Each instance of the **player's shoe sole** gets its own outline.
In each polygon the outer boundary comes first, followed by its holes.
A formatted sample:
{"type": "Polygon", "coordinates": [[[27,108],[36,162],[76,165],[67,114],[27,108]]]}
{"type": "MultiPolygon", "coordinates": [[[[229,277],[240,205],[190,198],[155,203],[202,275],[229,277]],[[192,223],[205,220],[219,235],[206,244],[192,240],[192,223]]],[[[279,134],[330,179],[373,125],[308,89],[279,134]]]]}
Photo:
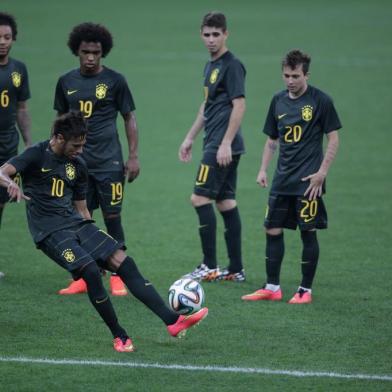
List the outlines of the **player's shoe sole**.
{"type": "Polygon", "coordinates": [[[118,337],[113,340],[113,347],[115,351],[120,352],[131,352],[135,351],[135,349],[132,340],[129,338],[128,337],[124,343],[122,340],[122,339],[118,337]]]}
{"type": "Polygon", "coordinates": [[[258,301],[262,300],[267,301],[280,301],[282,298],[282,293],[281,289],[280,289],[276,291],[275,292],[270,290],[264,289],[260,289],[253,292],[253,293],[242,296],[241,299],[245,301],[258,301]]]}
{"type": "Polygon", "coordinates": [[[87,293],[87,286],[84,280],[83,279],[79,279],[75,281],[72,281],[68,287],[60,290],[59,289],[58,294],[63,295],[71,295],[78,294],[87,293]]]}
{"type": "Polygon", "coordinates": [[[187,316],[180,315],[176,323],[168,326],[167,327],[168,332],[171,336],[179,338],[184,337],[188,329],[200,323],[208,314],[208,308],[204,307],[197,312],[187,316]]]}

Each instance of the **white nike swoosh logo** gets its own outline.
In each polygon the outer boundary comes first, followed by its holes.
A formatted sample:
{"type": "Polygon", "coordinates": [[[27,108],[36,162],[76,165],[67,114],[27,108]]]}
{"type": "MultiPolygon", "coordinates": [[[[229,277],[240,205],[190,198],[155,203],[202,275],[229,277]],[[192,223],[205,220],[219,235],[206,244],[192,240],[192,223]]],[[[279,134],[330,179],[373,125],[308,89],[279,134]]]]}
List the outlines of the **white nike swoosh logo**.
{"type": "Polygon", "coordinates": [[[41,172],[48,172],[52,170],[51,168],[49,169],[41,168],[41,172]]]}
{"type": "Polygon", "coordinates": [[[285,114],[278,115],[278,119],[280,120],[281,119],[287,115],[287,113],[283,113],[285,114]]]}
{"type": "Polygon", "coordinates": [[[67,90],[67,95],[71,95],[77,92],[79,90],[67,90]]]}

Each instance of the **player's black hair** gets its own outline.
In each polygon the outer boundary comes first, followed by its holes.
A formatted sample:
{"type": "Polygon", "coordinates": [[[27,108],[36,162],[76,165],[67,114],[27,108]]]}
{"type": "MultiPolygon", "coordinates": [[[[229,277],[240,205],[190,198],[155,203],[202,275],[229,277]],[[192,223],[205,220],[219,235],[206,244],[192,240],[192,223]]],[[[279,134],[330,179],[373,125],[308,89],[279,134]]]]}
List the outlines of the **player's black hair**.
{"type": "Polygon", "coordinates": [[[17,33],[17,26],[15,18],[10,14],[4,12],[0,12],[0,25],[5,26],[10,26],[11,28],[12,34],[12,38],[15,42],[16,39],[17,33]]]}
{"type": "Polygon", "coordinates": [[[305,75],[308,73],[311,61],[311,57],[307,54],[298,49],[293,49],[295,50],[292,50],[286,54],[282,61],[282,68],[286,66],[290,67],[293,71],[298,65],[302,64],[302,69],[305,75]]]}
{"type": "Polygon", "coordinates": [[[86,22],[78,25],[74,27],[69,35],[68,46],[71,50],[74,55],[77,56],[80,45],[82,41],[89,42],[101,43],[102,49],[102,57],[104,57],[109,53],[113,46],[113,39],[111,34],[108,29],[104,26],[99,24],[95,24],[90,22],[86,22]]]}
{"type": "Polygon", "coordinates": [[[227,29],[227,25],[226,18],[224,14],[216,11],[212,11],[212,12],[207,13],[203,18],[201,26],[201,30],[205,27],[213,27],[221,29],[224,33],[227,29]]]}
{"type": "Polygon", "coordinates": [[[87,126],[83,114],[79,111],[73,110],[60,116],[54,121],[53,128],[52,132],[54,136],[61,134],[66,142],[72,138],[78,138],[83,139],[87,134],[87,126]]]}

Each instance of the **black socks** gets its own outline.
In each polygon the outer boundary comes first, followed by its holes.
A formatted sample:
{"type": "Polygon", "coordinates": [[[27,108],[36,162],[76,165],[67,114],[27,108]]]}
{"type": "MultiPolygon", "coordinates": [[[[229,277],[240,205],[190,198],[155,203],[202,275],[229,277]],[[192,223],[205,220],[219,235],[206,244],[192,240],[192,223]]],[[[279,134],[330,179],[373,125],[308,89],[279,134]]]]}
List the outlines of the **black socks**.
{"type": "Polygon", "coordinates": [[[274,235],[266,234],[266,263],[267,283],[277,285],[279,285],[280,273],[281,266],[284,254],[284,238],[283,233],[278,235],[274,235]]]}
{"type": "Polygon", "coordinates": [[[217,268],[216,251],[216,218],[213,206],[209,203],[195,208],[199,218],[199,233],[201,241],[203,256],[203,263],[207,265],[211,269],[217,268]]]}
{"type": "Polygon", "coordinates": [[[118,269],[117,272],[132,294],[158,316],[162,319],[167,326],[175,323],[178,320],[179,316],[168,308],[165,304],[163,300],[149,281],[144,279],[140,273],[133,259],[127,256],[118,269]]]}
{"type": "Polygon", "coordinates": [[[319,246],[316,231],[302,231],[301,236],[303,244],[302,260],[301,264],[302,274],[302,279],[301,286],[309,289],[311,288],[316,271],[317,266],[319,257],[319,246]]]}
{"type": "Polygon", "coordinates": [[[242,262],[241,239],[241,221],[238,209],[236,206],[235,208],[221,212],[224,221],[225,227],[225,238],[228,256],[230,261],[229,268],[228,268],[231,273],[235,273],[240,272],[243,268],[242,262]]]}

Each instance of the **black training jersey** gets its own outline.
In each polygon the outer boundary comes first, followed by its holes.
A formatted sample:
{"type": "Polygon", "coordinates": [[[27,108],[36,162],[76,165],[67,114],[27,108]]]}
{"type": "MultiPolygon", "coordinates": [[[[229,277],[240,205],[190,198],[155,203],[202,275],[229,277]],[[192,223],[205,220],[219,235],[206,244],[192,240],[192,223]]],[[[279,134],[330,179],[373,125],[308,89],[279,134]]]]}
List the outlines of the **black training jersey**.
{"type": "Polygon", "coordinates": [[[273,139],[279,139],[279,157],[270,193],[288,195],[303,195],[310,182],[301,182],[302,178],[317,172],[321,165],[323,158],[323,135],[341,128],[341,124],[331,98],[320,90],[309,85],[306,92],[297,99],[291,99],[287,90],[280,92],[273,97],[265,123],[263,131],[273,139]]]}
{"type": "Polygon", "coordinates": [[[12,156],[16,155],[19,142],[19,134],[16,127],[17,104],[30,98],[28,75],[26,67],[22,62],[9,58],[7,65],[0,65],[0,161],[7,160],[12,156]]]}
{"type": "Polygon", "coordinates": [[[34,145],[9,161],[22,176],[24,193],[32,199],[26,202],[28,224],[33,239],[37,244],[50,234],[56,231],[74,226],[85,220],[77,211],[73,204],[73,200],[85,200],[87,190],[87,168],[85,162],[79,157],[73,160],[57,156],[51,149],[48,140],[34,145]]]}
{"type": "Polygon", "coordinates": [[[108,68],[104,67],[98,75],[86,76],[81,74],[79,69],[75,69],[60,77],[56,87],[54,109],[61,113],[65,113],[72,109],[82,111],[88,123],[88,130],[87,141],[84,147],[83,156],[90,172],[101,172],[123,170],[123,161],[122,152],[116,125],[117,113],[125,114],[135,110],[134,100],[124,77],[120,74],[108,68]]]}
{"type": "MultiPolygon", "coordinates": [[[[232,100],[236,98],[245,97],[245,79],[246,71],[244,65],[230,52],[228,51],[217,60],[208,62],[205,67],[204,72],[205,107],[204,111],[205,123],[204,129],[205,131],[204,138],[204,151],[209,152],[215,152],[217,151],[226,132],[232,110],[232,100]]],[[[232,154],[240,154],[245,152],[244,144],[240,127],[232,143],[232,154]]]]}

